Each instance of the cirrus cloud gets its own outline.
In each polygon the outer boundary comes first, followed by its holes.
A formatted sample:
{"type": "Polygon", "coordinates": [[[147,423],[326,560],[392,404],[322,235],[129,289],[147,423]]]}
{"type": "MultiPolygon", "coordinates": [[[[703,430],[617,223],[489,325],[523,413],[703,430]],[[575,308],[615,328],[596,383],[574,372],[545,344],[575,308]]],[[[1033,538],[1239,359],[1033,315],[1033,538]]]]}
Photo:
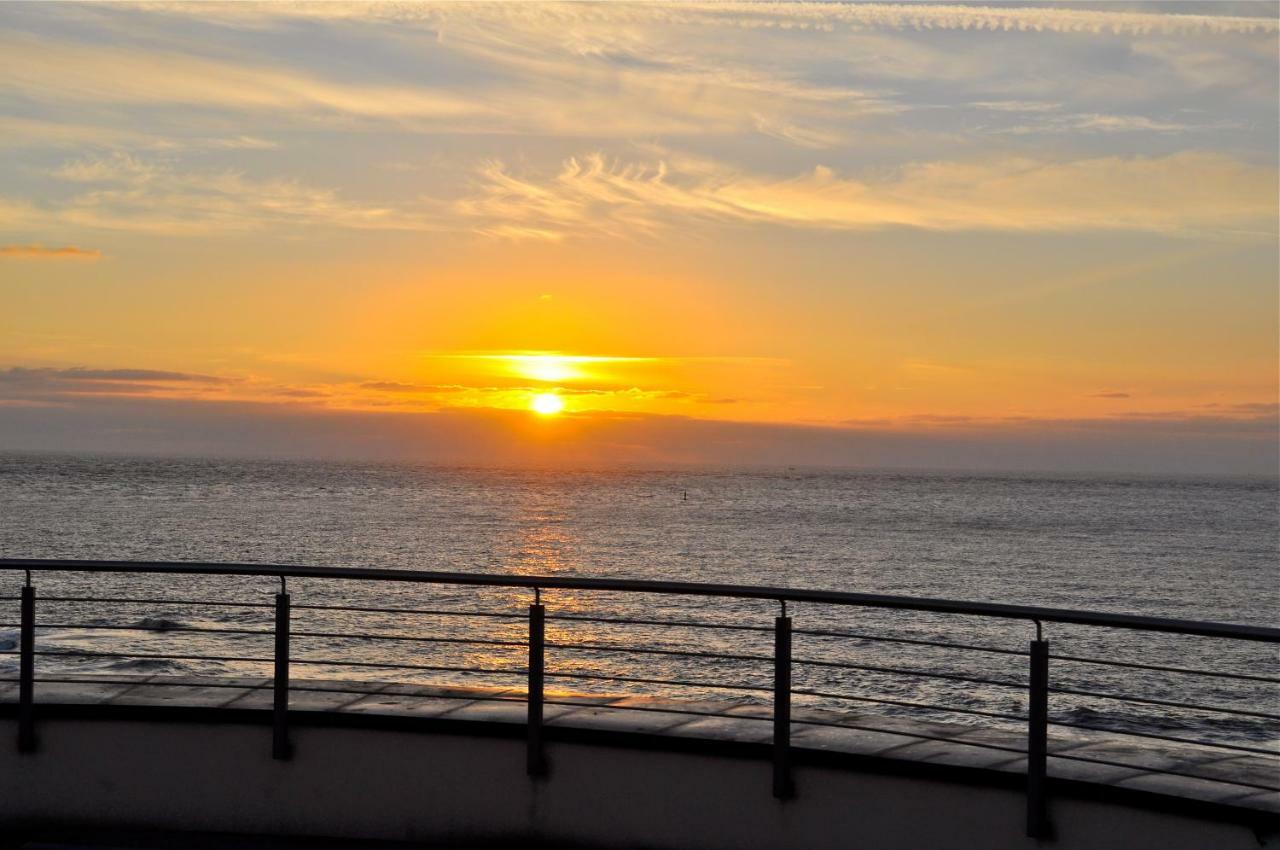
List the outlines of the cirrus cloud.
{"type": "MultiPolygon", "coordinates": [[[[646,23],[685,24],[716,24],[749,28],[772,27],[829,30],[839,27],[923,30],[927,29],[1008,32],[1048,32],[1068,34],[1191,35],[1201,34],[1272,33],[1280,30],[1272,5],[1259,3],[1257,15],[1203,13],[1191,14],[1111,8],[1097,4],[1084,8],[1059,8],[1042,5],[986,5],[906,3],[764,2],[606,3],[499,3],[463,4],[441,3],[334,2],[319,4],[208,4],[198,14],[233,19],[243,24],[295,17],[378,20],[421,25],[442,31],[472,19],[530,28],[538,26],[576,29],[594,24],[635,25],[646,23]]],[[[149,3],[141,7],[158,12],[192,14],[190,3],[149,3]]],[[[569,31],[570,39],[581,32],[569,31]]]]}
{"type": "Polygon", "coordinates": [[[579,233],[621,235],[652,232],[679,217],[693,217],[731,222],[842,230],[906,227],[930,230],[1073,231],[1110,230],[1231,235],[1272,233],[1277,202],[1276,169],[1242,162],[1216,153],[1186,152],[1163,157],[1103,157],[1069,160],[1018,158],[913,163],[884,174],[846,175],[820,165],[798,176],[781,178],[737,170],[714,162],[677,156],[650,163],[623,162],[595,154],[567,160],[555,175],[518,175],[496,161],[482,167],[475,195],[458,203],[460,213],[478,219],[481,232],[557,239],[579,233]]]}
{"type": "Polygon", "coordinates": [[[423,210],[371,204],[344,198],[333,190],[309,186],[290,179],[253,179],[237,171],[184,171],[163,160],[145,159],[118,152],[112,155],[68,161],[50,174],[59,181],[84,187],[83,191],[62,200],[38,205],[28,202],[12,202],[8,216],[4,199],[0,197],[0,222],[17,228],[80,227],[149,233],[198,236],[219,232],[248,232],[275,226],[320,226],[359,230],[427,230],[434,226],[423,210]]]}

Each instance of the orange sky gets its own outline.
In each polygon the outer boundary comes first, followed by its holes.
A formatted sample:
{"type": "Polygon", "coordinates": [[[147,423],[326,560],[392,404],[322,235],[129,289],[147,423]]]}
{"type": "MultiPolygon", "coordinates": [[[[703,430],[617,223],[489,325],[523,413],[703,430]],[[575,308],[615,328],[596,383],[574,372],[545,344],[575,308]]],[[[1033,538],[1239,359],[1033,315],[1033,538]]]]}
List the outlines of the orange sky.
{"type": "MultiPolygon", "coordinates": [[[[572,442],[570,421],[636,416],[774,427],[782,445],[795,427],[985,440],[1070,426],[1094,432],[1210,433],[1226,454],[1251,446],[1225,469],[1271,472],[1277,412],[1277,16],[1267,3],[1200,17],[1142,10],[783,5],[237,6],[5,6],[0,19],[0,448],[90,447],[105,402],[145,422],[149,403],[296,414],[528,415],[535,398],[553,395],[560,434],[572,442]],[[84,430],[38,440],[33,410],[79,416],[84,430]]],[[[701,459],[663,427],[627,439],[632,460],[701,459]]]]}

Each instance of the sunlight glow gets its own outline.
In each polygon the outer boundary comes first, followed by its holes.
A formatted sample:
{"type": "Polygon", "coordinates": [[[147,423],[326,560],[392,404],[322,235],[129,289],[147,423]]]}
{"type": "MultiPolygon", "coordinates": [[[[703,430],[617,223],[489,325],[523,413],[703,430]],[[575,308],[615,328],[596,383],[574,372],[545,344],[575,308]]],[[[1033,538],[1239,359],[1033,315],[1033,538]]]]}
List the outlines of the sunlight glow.
{"type": "Polygon", "coordinates": [[[532,410],[537,413],[544,416],[551,416],[559,413],[563,410],[564,406],[563,400],[554,393],[541,393],[533,397],[530,405],[532,410]]]}
{"type": "Polygon", "coordinates": [[[477,353],[450,353],[440,352],[428,356],[441,360],[467,360],[486,361],[498,364],[498,369],[501,374],[550,383],[560,383],[568,381],[581,381],[600,377],[599,373],[589,367],[605,364],[651,364],[659,362],[662,358],[626,356],[571,355],[551,352],[477,353]]]}
{"type": "Polygon", "coordinates": [[[509,357],[517,374],[523,377],[546,382],[559,382],[581,377],[581,373],[573,364],[573,358],[551,355],[518,355],[509,357]]]}

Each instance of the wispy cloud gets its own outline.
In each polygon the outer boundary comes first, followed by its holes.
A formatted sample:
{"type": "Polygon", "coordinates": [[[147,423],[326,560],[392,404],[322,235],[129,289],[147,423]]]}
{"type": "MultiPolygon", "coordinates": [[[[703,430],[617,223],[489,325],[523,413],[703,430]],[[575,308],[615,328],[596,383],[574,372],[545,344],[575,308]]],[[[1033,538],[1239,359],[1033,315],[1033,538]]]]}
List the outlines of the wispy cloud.
{"type": "Polygon", "coordinates": [[[136,368],[106,369],[82,367],[62,368],[35,368],[12,367],[0,370],[0,398],[35,403],[56,402],[61,399],[101,396],[106,397],[161,397],[198,398],[224,394],[237,383],[234,379],[206,374],[136,368]]]}
{"type": "Polygon", "coordinates": [[[102,258],[101,251],[73,246],[49,247],[36,244],[0,246],[0,258],[35,259],[50,259],[95,260],[102,258]]]}
{"type": "Polygon", "coordinates": [[[1231,129],[1231,125],[1220,121],[1195,121],[1160,119],[1139,115],[1087,113],[1069,113],[1057,115],[1033,115],[1034,120],[1008,127],[989,127],[989,132],[1001,134],[1026,135],[1041,134],[1067,134],[1078,135],[1124,133],[1150,133],[1169,134],[1195,132],[1205,133],[1231,129]]]}
{"type": "MultiPolygon", "coordinates": [[[[980,86],[977,103],[994,103],[997,90],[1047,84],[1052,92],[1022,94],[1048,102],[1078,87],[1053,82],[1065,69],[1043,69],[1043,51],[1027,52],[1022,34],[1108,35],[1133,41],[1133,56],[1161,64],[1185,83],[1239,87],[1244,80],[1274,100],[1274,74],[1222,46],[1227,38],[1272,44],[1279,27],[1274,16],[1196,15],[1112,9],[855,3],[528,4],[244,3],[156,5],[71,10],[107,34],[129,35],[129,47],[13,30],[0,38],[0,91],[64,115],[0,119],[2,145],[52,143],[128,144],[134,149],[171,145],[259,147],[275,129],[302,127],[342,132],[377,129],[433,134],[536,134],[596,139],[723,136],[768,137],[798,148],[829,149],[864,139],[863,125],[916,108],[892,82],[931,79],[980,86]],[[361,63],[362,71],[255,48],[254,41],[220,38],[218,51],[188,32],[156,24],[178,15],[210,23],[233,21],[240,33],[252,27],[286,29],[299,17],[322,24],[359,19],[388,56],[404,56],[407,46],[433,73],[422,74],[407,62],[361,63]],[[178,109],[224,128],[253,126],[253,130],[177,138],[170,123],[162,135],[142,133],[126,122],[83,125],[106,106],[131,111],[178,109]],[[930,33],[1005,33],[1011,45],[1024,44],[1011,69],[1003,62],[929,42],[930,33]]],[[[1137,129],[1141,119],[1099,112],[1076,122],[1083,133],[1137,129]]],[[[1114,67],[1110,76],[1091,68],[1099,92],[1133,92],[1137,80],[1114,67]]],[[[1155,129],[1174,122],[1147,117],[1155,129]]],[[[1059,134],[1071,129],[1064,123],[1046,128],[1059,134]]]]}
{"type": "Polygon", "coordinates": [[[224,384],[231,383],[231,379],[212,375],[172,371],[130,368],[118,369],[100,369],[83,367],[61,368],[33,368],[12,367],[0,371],[0,382],[11,384],[44,384],[62,382],[85,382],[176,383],[224,384]]]}
{"type": "Polygon", "coordinates": [[[777,178],[740,171],[712,162],[678,157],[647,163],[614,161],[597,154],[568,160],[554,176],[517,175],[500,163],[490,163],[481,170],[476,194],[458,204],[459,211],[480,221],[480,230],[498,235],[531,234],[555,238],[578,234],[636,235],[653,231],[681,217],[830,229],[868,229],[898,226],[937,230],[1069,231],[1094,230],[1136,230],[1173,233],[1271,232],[1276,208],[1276,169],[1244,163],[1213,153],[1184,153],[1163,157],[1108,157],[1072,160],[1003,159],[968,162],[940,161],[914,164],[877,176],[843,175],[821,166],[793,178],[777,178]]]}
{"type": "Polygon", "coordinates": [[[461,392],[467,390],[467,387],[460,385],[421,384],[390,381],[370,381],[359,384],[359,389],[370,390],[381,393],[414,394],[429,394],[461,392]]]}
{"type": "MultiPolygon", "coordinates": [[[[835,119],[894,110],[874,94],[835,84],[815,85],[787,72],[756,70],[751,63],[700,59],[698,52],[664,48],[660,33],[652,31],[620,48],[615,33],[593,32],[567,47],[563,30],[542,29],[527,19],[528,29],[496,29],[480,9],[475,15],[450,12],[451,36],[433,49],[458,72],[425,81],[419,75],[391,76],[380,82],[346,80],[265,57],[219,59],[163,48],[131,49],[20,36],[0,37],[0,89],[45,103],[115,104],[127,107],[187,106],[253,114],[256,121],[287,125],[301,122],[333,129],[379,127],[428,133],[509,134],[516,132],[598,137],[757,132],[808,147],[831,145],[840,137],[823,126],[835,119]],[[484,83],[474,82],[480,68],[484,83]]],[[[16,129],[26,136],[56,140],[80,133],[25,118],[16,129]]],[[[127,138],[128,130],[107,128],[103,140],[127,138]]],[[[245,143],[245,137],[220,138],[224,144],[245,143]]],[[[507,24],[524,20],[517,14],[507,24]]]]}
{"type": "Polygon", "coordinates": [[[223,151],[244,150],[273,150],[279,147],[277,142],[263,137],[244,134],[215,134],[211,135],[143,132],[133,128],[84,123],[78,121],[9,116],[0,116],[0,149],[35,148],[97,148],[160,151],[187,149],[223,151]]]}
{"type": "Polygon", "coordinates": [[[733,404],[736,400],[698,389],[676,389],[648,376],[632,375],[628,379],[586,371],[591,366],[639,365],[658,362],[661,358],[606,356],[487,355],[489,354],[438,355],[435,360],[464,359],[483,362],[485,369],[454,376],[434,369],[444,380],[437,382],[376,379],[360,380],[339,376],[289,383],[258,375],[236,376],[136,368],[44,367],[12,367],[0,370],[0,403],[47,404],[92,397],[184,399],[194,401],[247,402],[348,410],[427,411],[458,409],[527,410],[534,396],[551,390],[569,401],[569,410],[576,413],[643,411],[657,401],[667,408],[733,404]]]}
{"type": "Polygon", "coordinates": [[[363,203],[342,198],[333,190],[311,187],[294,180],[275,179],[255,180],[235,171],[182,171],[167,161],[141,158],[118,152],[112,155],[68,161],[52,173],[63,182],[85,185],[86,190],[63,201],[43,207],[27,204],[15,217],[34,227],[52,224],[164,234],[200,235],[224,231],[253,231],[275,225],[294,226],[322,226],[353,229],[427,230],[434,226],[424,210],[363,203]]]}
{"type": "Polygon", "coordinates": [[[1193,409],[1181,409],[1121,412],[1102,416],[1075,417],[1033,416],[983,416],[936,414],[912,414],[895,417],[845,420],[841,425],[853,428],[909,428],[915,426],[946,429],[998,431],[1125,431],[1231,433],[1266,435],[1277,434],[1276,405],[1264,403],[1225,406],[1210,413],[1193,409]]]}
{"type": "Polygon", "coordinates": [[[97,104],[199,104],[255,111],[306,110],[329,114],[387,118],[411,116],[429,118],[477,114],[485,109],[474,100],[426,87],[343,83],[294,68],[211,59],[192,54],[153,49],[143,50],[70,42],[52,42],[15,34],[0,39],[0,89],[41,97],[97,104]]]}
{"type": "MultiPolygon", "coordinates": [[[[915,30],[934,29],[975,31],[1194,35],[1199,34],[1266,33],[1280,31],[1275,15],[1188,14],[1108,8],[1098,5],[1088,8],[902,3],[873,3],[697,2],[654,4],[630,3],[500,3],[470,4],[428,3],[418,4],[337,2],[320,4],[223,4],[211,13],[248,22],[298,16],[344,19],[386,20],[427,25],[447,33],[451,24],[460,19],[502,21],[509,25],[578,26],[603,23],[626,24],[660,21],[672,24],[720,24],[746,28],[777,27],[829,30],[840,26],[915,30]]],[[[189,4],[149,4],[150,9],[191,14],[189,4]]]]}
{"type": "Polygon", "coordinates": [[[1215,403],[1209,403],[1201,405],[1202,408],[1225,412],[1229,414],[1241,414],[1274,417],[1280,413],[1280,403],[1272,402],[1248,402],[1227,404],[1215,403]]]}
{"type": "MultiPolygon", "coordinates": [[[[913,30],[934,29],[1010,32],[1048,32],[1068,34],[1179,35],[1246,33],[1272,33],[1280,31],[1280,24],[1274,16],[1244,16],[1130,11],[1097,6],[1081,9],[1026,6],[991,6],[868,3],[864,4],[798,4],[789,10],[775,12],[776,18],[838,19],[849,25],[913,30]]],[[[732,4],[739,13],[749,13],[751,4],[732,4]]]]}

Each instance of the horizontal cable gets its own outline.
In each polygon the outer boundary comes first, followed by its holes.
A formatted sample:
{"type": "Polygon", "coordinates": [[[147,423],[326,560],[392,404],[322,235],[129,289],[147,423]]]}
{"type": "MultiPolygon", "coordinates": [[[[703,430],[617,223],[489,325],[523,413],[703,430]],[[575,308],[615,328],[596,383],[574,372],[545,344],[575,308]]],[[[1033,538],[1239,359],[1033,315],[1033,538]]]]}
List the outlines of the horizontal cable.
{"type": "Polygon", "coordinates": [[[663,684],[690,687],[763,693],[772,693],[773,689],[723,683],[692,682],[688,681],[649,678],[609,676],[601,674],[548,672],[544,676],[560,678],[648,684],[663,684]]]}
{"type": "Polygon", "coordinates": [[[935,704],[850,695],[804,689],[792,689],[791,694],[862,702],[917,708],[943,712],[963,714],[1005,720],[1024,722],[1029,718],[1025,716],[956,707],[951,707],[935,704]]]}
{"type": "MultiPolygon", "coordinates": [[[[292,637],[330,638],[356,640],[374,640],[469,644],[523,647],[528,643],[517,641],[388,635],[388,634],[364,634],[291,631],[292,637]]],[[[71,629],[155,632],[178,632],[216,634],[220,633],[245,635],[274,636],[275,632],[271,630],[189,627],[165,627],[65,624],[45,624],[35,626],[42,629],[71,629]]],[[[0,623],[0,628],[19,626],[0,623]]]]}
{"type": "MultiPolygon", "coordinates": [[[[308,679],[290,681],[289,691],[320,693],[354,694],[368,696],[403,696],[422,699],[468,699],[478,701],[504,701],[526,703],[527,699],[471,694],[460,695],[448,694],[400,694],[383,690],[390,683],[376,682],[347,682],[341,687],[321,687],[307,685],[308,679]],[[381,686],[373,691],[350,687],[358,684],[368,684],[381,686]]],[[[146,679],[139,680],[80,677],[68,678],[40,677],[33,680],[36,684],[112,684],[153,687],[188,687],[251,690],[272,690],[274,685],[269,679],[266,684],[252,685],[240,683],[192,683],[180,681],[157,681],[146,679]]],[[[18,682],[17,678],[0,680],[18,682]]],[[[544,701],[553,704],[582,704],[578,703],[552,703],[544,701]]]]}
{"type": "Polygon", "coordinates": [[[274,663],[274,658],[226,656],[215,656],[172,654],[146,653],[102,652],[95,651],[67,649],[68,650],[35,651],[31,654],[38,656],[64,656],[105,658],[176,660],[219,661],[249,662],[262,663],[274,663]]]}
{"type": "Polygon", "coordinates": [[[614,652],[648,654],[744,661],[774,661],[772,656],[760,655],[730,654],[675,650],[588,644],[545,643],[546,648],[574,650],[614,652]]]}
{"type": "Polygon", "coordinates": [[[404,641],[436,643],[488,645],[518,647],[526,647],[528,643],[521,641],[515,641],[488,639],[454,638],[418,636],[401,636],[382,633],[368,634],[359,634],[301,631],[291,631],[291,637],[298,637],[361,640],[404,641]]]}
{"type": "Polygon", "coordinates": [[[1149,732],[1134,731],[1061,721],[1050,720],[1049,723],[1056,726],[1126,736],[1132,736],[1202,747],[1229,750],[1264,755],[1274,757],[1280,757],[1280,750],[1270,750],[1233,744],[1220,743],[1170,736],[1149,732]]]}
{"type": "Polygon", "coordinates": [[[793,659],[794,664],[866,671],[879,673],[903,675],[940,679],[1023,689],[1027,687],[1026,683],[953,674],[869,665],[848,664],[848,663],[807,659],[793,659]]]}
{"type": "Polygon", "coordinates": [[[546,614],[546,620],[559,620],[630,625],[660,625],[712,629],[766,632],[773,632],[773,627],[742,624],[732,624],[712,623],[699,621],[600,617],[592,616],[546,614]]]}
{"type": "Polygon", "coordinates": [[[1027,656],[1029,652],[1022,650],[1017,650],[980,645],[938,641],[931,641],[922,639],[871,635],[862,633],[826,630],[811,630],[795,629],[792,634],[810,636],[846,638],[879,642],[890,642],[943,648],[972,650],[1006,655],[1027,656]]]}
{"type": "MultiPolygon", "coordinates": [[[[268,630],[174,626],[135,626],[108,624],[55,624],[36,624],[37,629],[70,629],[272,636],[275,632],[268,630]]],[[[293,636],[297,637],[469,644],[523,647],[528,643],[514,641],[365,634],[294,631],[293,636]]],[[[571,650],[607,651],[747,661],[770,661],[773,657],[762,655],[728,654],[595,645],[548,643],[547,647],[571,650]]],[[[1207,706],[1081,690],[1053,688],[1053,692],[1172,707],[1280,720],[1280,715],[1216,706],[1207,706]]],[[[1024,688],[1023,684],[949,674],[931,673],[809,659],[797,659],[794,663],[837,668],[924,676],[1024,688]]],[[[1116,666],[1216,675],[1280,683],[1279,679],[1232,674],[1214,674],[1210,672],[1115,662],[1116,666]]],[[[1104,664],[1112,664],[1107,661],[1055,656],[1055,660],[1080,661],[1104,664]]],[[[21,624],[0,623],[0,628],[19,628],[21,624]]]]}
{"type": "Polygon", "coordinates": [[[1118,661],[1076,656],[1066,656],[1052,655],[1049,660],[1092,664],[1175,673],[1200,675],[1212,677],[1256,681],[1275,684],[1280,684],[1280,678],[1238,673],[1159,665],[1146,664],[1134,662],[1118,661]]]}
{"type": "Polygon", "coordinates": [[[386,662],[357,662],[334,659],[291,658],[289,663],[303,665],[353,667],[363,668],[395,669],[492,674],[517,675],[527,675],[528,670],[519,668],[505,669],[449,666],[435,665],[421,665],[386,662]]]}
{"type": "Polygon", "coordinates": [[[1252,717],[1273,720],[1280,720],[1280,715],[1220,706],[1206,706],[1152,698],[1139,697],[1108,693],[1065,688],[1051,687],[1049,692],[1071,695],[1114,700],[1132,703],[1154,705],[1165,707],[1252,717]]]}
{"type": "MultiPolygon", "coordinates": [[[[154,626],[102,624],[41,624],[37,623],[33,626],[37,629],[103,630],[154,632],[178,632],[215,634],[217,633],[272,636],[275,632],[268,630],[251,630],[247,629],[194,627],[180,626],[154,626]]],[[[19,628],[20,624],[0,623],[0,628],[19,628]]]]}
{"type": "Polygon", "coordinates": [[[163,604],[186,605],[199,605],[252,608],[270,608],[274,607],[273,603],[253,603],[231,602],[219,600],[200,600],[157,598],[156,599],[144,598],[86,597],[38,597],[37,601],[42,603],[51,602],[104,602],[126,604],[136,604],[159,605],[163,604]]]}
{"type": "MultiPolygon", "coordinates": [[[[299,681],[305,683],[312,680],[292,680],[288,690],[317,693],[347,693],[368,696],[402,696],[419,699],[436,699],[449,700],[466,699],[476,701],[504,701],[525,703],[526,699],[472,694],[459,695],[453,694],[400,694],[393,692],[388,692],[381,688],[373,690],[365,690],[352,687],[323,687],[303,685],[295,685],[294,682],[299,681]]],[[[384,686],[389,683],[369,682],[363,683],[384,686]]],[[[269,684],[260,687],[266,689],[274,686],[269,684]]],[[[362,682],[353,682],[348,684],[362,684],[362,682]]]]}
{"type": "Polygon", "coordinates": [[[444,616],[471,616],[516,619],[527,619],[527,614],[484,611],[436,609],[420,609],[348,606],[311,604],[294,604],[292,609],[299,609],[364,613],[381,613],[427,615],[444,616]]]}
{"type": "MultiPolygon", "coordinates": [[[[118,679],[81,676],[68,677],[34,677],[33,682],[37,684],[111,684],[154,687],[184,687],[251,690],[269,689],[274,688],[269,679],[267,684],[253,685],[232,682],[216,683],[177,681],[152,681],[148,679],[118,679]]],[[[1,681],[20,681],[16,678],[1,681]]]]}

